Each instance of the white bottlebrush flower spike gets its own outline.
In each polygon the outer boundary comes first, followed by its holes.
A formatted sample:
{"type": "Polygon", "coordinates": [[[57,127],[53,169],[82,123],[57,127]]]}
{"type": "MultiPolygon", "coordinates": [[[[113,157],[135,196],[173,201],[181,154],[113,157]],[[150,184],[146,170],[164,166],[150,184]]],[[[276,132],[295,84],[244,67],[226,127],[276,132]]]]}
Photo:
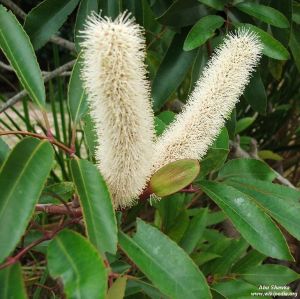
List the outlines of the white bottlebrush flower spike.
{"type": "Polygon", "coordinates": [[[178,115],[176,119],[163,134],[157,142],[155,148],[154,167],[153,171],[157,170],[163,166],[173,161],[186,158],[191,159],[201,159],[205,154],[224,124],[226,118],[232,110],[243,92],[252,72],[260,59],[262,47],[256,35],[242,29],[235,34],[229,35],[221,46],[216,51],[204,71],[182,112],[178,115]]]}
{"type": "Polygon", "coordinates": [[[146,78],[146,72],[144,64],[145,54],[145,41],[143,37],[143,31],[139,25],[135,24],[128,14],[122,14],[114,21],[94,15],[90,17],[83,32],[84,40],[82,44],[83,52],[83,70],[82,75],[85,87],[87,91],[91,114],[94,120],[99,143],[96,150],[96,158],[99,164],[99,168],[109,187],[115,208],[130,206],[142,191],[150,176],[153,151],[154,129],[154,119],[150,101],[150,88],[146,78]]]}

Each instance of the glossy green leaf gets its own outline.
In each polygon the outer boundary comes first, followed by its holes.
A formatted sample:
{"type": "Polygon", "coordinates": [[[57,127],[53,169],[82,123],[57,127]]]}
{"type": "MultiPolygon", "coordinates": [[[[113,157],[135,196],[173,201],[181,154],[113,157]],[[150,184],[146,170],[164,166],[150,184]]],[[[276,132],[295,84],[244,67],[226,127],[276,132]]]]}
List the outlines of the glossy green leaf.
{"type": "Polygon", "coordinates": [[[42,141],[32,138],[25,138],[19,143],[13,149],[3,165],[0,172],[0,188],[1,192],[0,197],[0,240],[0,262],[2,262],[13,250],[19,241],[25,230],[34,210],[35,205],[39,198],[53,163],[53,150],[50,144],[46,141],[42,141]]]}
{"type": "Polygon", "coordinates": [[[170,227],[170,228],[167,233],[167,234],[170,238],[171,239],[177,243],[181,240],[189,225],[189,217],[185,209],[176,217],[174,224],[170,227]]]}
{"type": "Polygon", "coordinates": [[[183,45],[185,37],[184,33],[176,34],[172,41],[158,70],[154,79],[152,86],[152,90],[153,104],[154,110],[158,110],[164,105],[179,86],[185,77],[195,58],[197,54],[196,50],[187,52],[183,51],[183,45]]]}
{"type": "Polygon", "coordinates": [[[267,6],[251,2],[242,2],[236,5],[236,6],[239,10],[260,20],[276,27],[283,28],[288,28],[289,26],[289,22],[285,15],[283,14],[279,11],[269,6],[267,6]]]}
{"type": "Polygon", "coordinates": [[[8,146],[3,140],[4,139],[0,138],[0,167],[7,157],[9,153],[9,149],[10,150],[8,146]]]}
{"type": "Polygon", "coordinates": [[[41,73],[33,48],[27,35],[14,15],[1,5],[0,6],[0,47],[16,73],[17,76],[23,87],[28,93],[31,98],[40,108],[44,109],[45,103],[45,89],[41,73]]]}
{"type": "Polygon", "coordinates": [[[198,268],[184,251],[175,243],[158,230],[150,225],[138,219],[137,222],[137,232],[132,239],[123,233],[118,234],[121,248],[128,256],[153,283],[161,292],[173,299],[181,299],[183,298],[196,299],[203,298],[201,299],[212,298],[207,284],[205,278],[198,268]]]}
{"type": "Polygon", "coordinates": [[[126,286],[127,278],[126,276],[121,276],[123,277],[120,277],[116,280],[108,291],[107,295],[105,299],[122,299],[124,298],[126,286]]]}
{"type": "Polygon", "coordinates": [[[229,1],[227,0],[197,0],[200,2],[208,6],[217,10],[222,10],[224,9],[224,5],[229,1]]]}
{"type": "Polygon", "coordinates": [[[253,249],[250,249],[245,256],[235,263],[231,270],[232,274],[233,273],[244,271],[247,269],[260,264],[266,259],[266,256],[257,251],[253,249]]]}
{"type": "Polygon", "coordinates": [[[80,51],[80,42],[82,41],[82,37],[80,35],[80,31],[84,29],[84,25],[87,20],[88,16],[90,16],[93,12],[98,13],[98,1],[96,0],[81,0],[78,8],[75,25],[74,34],[75,32],[75,36],[74,38],[77,51],[80,51]]]}
{"type": "Polygon", "coordinates": [[[250,196],[269,214],[277,221],[288,231],[300,241],[300,221],[299,217],[300,209],[300,191],[276,184],[259,180],[240,178],[233,178],[235,179],[225,182],[228,184],[250,196]]]}
{"type": "Polygon", "coordinates": [[[117,228],[115,215],[110,196],[107,186],[97,167],[90,162],[86,160],[73,159],[71,162],[72,177],[79,195],[82,208],[87,231],[88,238],[101,253],[108,252],[114,254],[117,249],[117,228]]]}
{"type": "MultiPolygon", "coordinates": [[[[222,282],[218,282],[218,283],[212,285],[212,288],[221,294],[226,298],[235,299],[250,299],[254,297],[250,295],[252,294],[250,293],[258,293],[259,291],[256,286],[255,286],[244,281],[239,279],[233,279],[235,280],[230,280],[222,282]]],[[[271,299],[271,297],[267,296],[255,296],[255,298],[260,299],[271,299]]]]}
{"type": "Polygon", "coordinates": [[[221,257],[215,259],[208,264],[206,266],[203,270],[205,270],[205,273],[216,273],[220,275],[224,275],[229,272],[233,264],[244,254],[249,246],[247,242],[243,239],[242,238],[238,240],[232,240],[229,246],[223,252],[221,257]]]}
{"type": "Polygon", "coordinates": [[[251,178],[269,181],[271,181],[277,177],[276,173],[265,163],[261,161],[255,159],[239,158],[240,159],[235,159],[228,161],[220,171],[218,175],[218,179],[222,180],[227,179],[238,177],[243,178],[251,178]]]}
{"type": "Polygon", "coordinates": [[[236,124],[236,129],[235,133],[238,134],[245,130],[253,124],[256,118],[257,117],[245,117],[243,118],[238,120],[236,124]]]}
{"type": "Polygon", "coordinates": [[[24,24],[24,28],[30,38],[34,48],[36,50],[42,47],[49,40],[51,36],[57,32],[67,19],[67,17],[71,14],[78,4],[79,0],[67,0],[63,1],[59,0],[44,0],[30,11],[27,16],[24,24]]]}
{"type": "Polygon", "coordinates": [[[253,75],[243,94],[248,103],[249,103],[254,110],[258,112],[263,114],[266,112],[267,104],[267,96],[260,73],[258,71],[253,74],[253,75]]]}
{"type": "Polygon", "coordinates": [[[203,209],[189,221],[189,224],[180,242],[180,246],[189,254],[192,253],[202,236],[207,222],[208,214],[208,209],[203,209]]]}
{"type": "Polygon", "coordinates": [[[209,39],[214,35],[215,30],[219,28],[224,24],[224,20],[222,17],[215,15],[209,15],[200,19],[192,28],[189,32],[186,38],[184,43],[183,48],[186,51],[192,50],[202,45],[209,39]]]}
{"type": "Polygon", "coordinates": [[[220,255],[214,253],[206,252],[196,252],[191,255],[191,257],[195,263],[199,266],[200,266],[210,261],[220,257],[220,255]]]}
{"type": "Polygon", "coordinates": [[[82,63],[81,56],[79,56],[73,68],[68,88],[68,105],[71,116],[72,119],[74,123],[77,123],[87,111],[88,109],[87,97],[85,91],[83,87],[82,81],[80,76],[81,64],[82,63]]]}
{"type": "Polygon", "coordinates": [[[19,263],[17,263],[10,266],[1,270],[0,271],[0,298],[7,299],[26,299],[28,298],[26,292],[25,286],[22,275],[21,267],[19,263]]]}
{"type": "Polygon", "coordinates": [[[270,218],[256,203],[251,197],[230,186],[220,183],[204,181],[200,185],[202,189],[219,207],[223,209],[241,235],[257,250],[269,256],[280,259],[289,260],[293,260],[286,242],[278,227],[274,224],[270,218]]]}
{"type": "Polygon", "coordinates": [[[290,58],[290,56],[288,50],[277,40],[268,33],[261,29],[251,24],[240,24],[236,27],[241,27],[249,30],[257,34],[263,46],[263,48],[262,53],[267,56],[274,59],[281,60],[286,60],[290,58]]]}
{"type": "Polygon", "coordinates": [[[164,111],[160,113],[157,117],[163,121],[167,126],[171,124],[175,119],[176,115],[173,111],[164,111]]]}
{"type": "Polygon", "coordinates": [[[182,159],[168,164],[164,166],[153,174],[153,176],[151,177],[149,185],[152,192],[156,194],[157,196],[162,197],[172,194],[191,184],[198,175],[200,170],[200,165],[198,160],[194,160],[182,159]]]}
{"type": "Polygon", "coordinates": [[[55,279],[59,278],[62,280],[67,299],[84,299],[88,298],[93,299],[104,299],[106,294],[107,284],[107,272],[103,263],[97,251],[86,239],[76,232],[68,230],[63,230],[50,242],[47,253],[48,267],[50,275],[55,279]]]}
{"type": "Polygon", "coordinates": [[[260,265],[249,268],[240,272],[238,276],[243,279],[257,286],[262,285],[278,285],[283,286],[288,284],[300,278],[299,274],[287,267],[281,265],[265,264],[264,265],[260,265]]]}

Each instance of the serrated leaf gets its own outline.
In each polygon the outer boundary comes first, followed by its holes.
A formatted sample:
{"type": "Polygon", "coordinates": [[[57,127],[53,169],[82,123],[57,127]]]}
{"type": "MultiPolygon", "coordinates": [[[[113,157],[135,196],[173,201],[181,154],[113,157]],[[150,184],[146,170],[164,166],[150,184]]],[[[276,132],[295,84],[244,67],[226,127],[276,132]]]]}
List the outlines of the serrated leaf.
{"type": "Polygon", "coordinates": [[[24,233],[34,210],[35,204],[37,203],[49,173],[52,167],[54,156],[52,146],[46,141],[42,141],[32,138],[25,138],[15,146],[3,165],[0,171],[0,188],[1,192],[0,197],[0,240],[0,263],[11,253],[24,233]]]}
{"type": "Polygon", "coordinates": [[[47,256],[49,273],[54,278],[59,278],[62,280],[67,299],[83,299],[90,298],[105,299],[107,284],[107,272],[103,263],[97,251],[86,239],[76,232],[68,230],[63,230],[52,240],[48,247],[47,256]]]}
{"type": "Polygon", "coordinates": [[[264,5],[251,2],[242,2],[236,5],[236,6],[239,10],[260,20],[276,27],[282,28],[286,28],[290,27],[288,19],[279,11],[269,6],[264,5]]]}
{"type": "Polygon", "coordinates": [[[50,38],[53,34],[57,32],[67,19],[67,18],[72,12],[78,4],[79,0],[67,0],[63,1],[59,0],[44,0],[30,11],[25,19],[24,28],[30,38],[34,48],[36,50],[42,47],[50,38]]]}
{"type": "Polygon", "coordinates": [[[78,193],[84,216],[88,237],[93,245],[103,254],[107,252],[115,255],[117,248],[117,225],[114,211],[108,188],[97,167],[90,162],[86,160],[73,159],[71,162],[71,167],[72,177],[78,193]]]}
{"type": "Polygon", "coordinates": [[[37,59],[31,44],[29,38],[16,18],[12,13],[7,11],[1,4],[0,7],[0,47],[16,73],[17,76],[23,87],[28,93],[31,99],[43,110],[45,109],[45,89],[40,68],[38,64],[37,59]]]}
{"type": "Polygon", "coordinates": [[[118,234],[121,248],[129,257],[153,283],[158,288],[166,295],[174,299],[181,299],[183,298],[196,299],[203,298],[201,299],[212,298],[207,284],[205,278],[198,268],[183,250],[175,243],[158,230],[150,225],[138,219],[137,224],[137,232],[132,239],[127,236],[123,233],[118,234]]]}
{"type": "Polygon", "coordinates": [[[200,19],[192,28],[189,32],[186,38],[184,43],[183,48],[185,51],[189,51],[194,49],[202,45],[209,39],[214,35],[215,30],[219,28],[224,24],[224,20],[222,17],[215,15],[209,15],[200,19]]]}
{"type": "Polygon", "coordinates": [[[234,225],[246,241],[256,249],[264,254],[278,259],[291,260],[293,259],[291,255],[285,239],[284,238],[281,232],[271,219],[249,196],[230,186],[221,183],[202,181],[200,185],[202,189],[219,207],[223,209],[234,225]]]}

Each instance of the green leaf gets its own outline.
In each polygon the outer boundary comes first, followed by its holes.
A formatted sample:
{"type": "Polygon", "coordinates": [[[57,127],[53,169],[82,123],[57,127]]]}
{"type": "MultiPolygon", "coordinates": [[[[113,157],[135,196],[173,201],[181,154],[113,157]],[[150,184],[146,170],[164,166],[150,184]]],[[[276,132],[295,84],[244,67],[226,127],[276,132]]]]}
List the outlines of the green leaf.
{"type": "Polygon", "coordinates": [[[242,2],[236,5],[236,6],[239,10],[260,20],[267,23],[280,28],[286,28],[290,27],[288,19],[279,11],[269,6],[267,6],[251,2],[242,2]]]}
{"type": "Polygon", "coordinates": [[[33,45],[34,49],[38,49],[45,45],[45,43],[49,40],[51,36],[57,32],[67,19],[67,17],[71,14],[78,4],[79,0],[67,0],[63,1],[59,0],[44,0],[30,11],[25,19],[24,28],[30,38],[33,45]]]}
{"type": "Polygon", "coordinates": [[[236,178],[225,182],[230,185],[251,197],[269,214],[285,228],[289,232],[299,240],[300,240],[300,218],[299,220],[300,206],[299,200],[300,198],[300,192],[287,187],[259,180],[240,178],[236,178]]]}
{"type": "Polygon", "coordinates": [[[202,45],[209,39],[214,35],[215,30],[219,28],[224,24],[224,20],[222,17],[215,15],[209,15],[200,19],[192,28],[189,32],[186,38],[184,43],[183,48],[185,51],[189,51],[194,49],[202,45]]]}
{"type": "Polygon", "coordinates": [[[47,253],[48,267],[50,275],[55,279],[59,278],[63,281],[64,289],[68,299],[80,299],[93,298],[104,299],[106,294],[107,284],[107,273],[104,264],[95,248],[83,237],[74,231],[63,230],[50,242],[47,253]]]}
{"type": "Polygon", "coordinates": [[[298,25],[294,25],[293,23],[291,34],[289,45],[295,62],[297,68],[299,73],[300,73],[300,39],[299,34],[300,26],[298,25]]]}
{"type": "Polygon", "coordinates": [[[241,133],[241,132],[245,130],[253,124],[256,118],[257,117],[245,117],[243,118],[238,120],[236,124],[236,129],[235,134],[241,133]]]}
{"type": "Polygon", "coordinates": [[[222,180],[227,179],[238,177],[247,178],[251,178],[269,181],[271,181],[277,177],[276,173],[265,163],[261,161],[255,159],[239,158],[240,159],[235,159],[228,161],[220,171],[218,175],[218,179],[222,180]]]}
{"type": "MultiPolygon", "coordinates": [[[[248,299],[253,298],[250,293],[255,293],[259,292],[259,291],[256,286],[254,286],[248,283],[238,279],[234,279],[236,280],[230,280],[213,284],[212,289],[213,289],[227,298],[234,299],[248,299]]],[[[260,299],[265,298],[267,299],[271,299],[271,297],[265,296],[255,296],[255,298],[260,299]]]]}
{"type": "Polygon", "coordinates": [[[221,275],[225,276],[224,275],[229,272],[232,266],[246,251],[249,245],[248,244],[245,240],[241,238],[242,239],[236,240],[232,240],[230,244],[224,251],[222,254],[222,256],[218,258],[213,260],[213,261],[206,265],[206,267],[204,268],[206,273],[212,273],[221,275]]]}
{"type": "Polygon", "coordinates": [[[50,144],[46,141],[41,141],[31,138],[25,138],[19,143],[13,149],[3,165],[0,172],[0,188],[1,192],[0,201],[0,256],[1,263],[13,250],[19,241],[25,230],[34,210],[35,205],[39,198],[53,163],[53,150],[50,144]]]}
{"type": "Polygon", "coordinates": [[[247,241],[257,250],[269,256],[280,259],[289,260],[293,260],[286,242],[280,231],[267,214],[264,213],[258,205],[247,195],[230,186],[223,184],[214,182],[202,181],[200,185],[203,190],[227,215],[229,217],[236,228],[247,241]]]}
{"type": "Polygon", "coordinates": [[[257,34],[258,35],[263,46],[263,48],[262,53],[267,56],[274,59],[281,60],[286,60],[290,58],[290,56],[288,50],[277,40],[268,33],[261,29],[253,25],[249,24],[240,24],[236,27],[241,27],[251,31],[257,34]]]}
{"type": "Polygon", "coordinates": [[[179,86],[185,77],[189,69],[192,65],[195,58],[196,58],[197,52],[196,50],[187,52],[183,50],[183,43],[185,38],[185,34],[181,33],[182,34],[176,34],[172,41],[162,62],[157,72],[153,82],[152,87],[153,106],[155,111],[159,110],[168,100],[171,96],[176,90],[179,86]]]}
{"type": "Polygon", "coordinates": [[[164,111],[160,113],[157,117],[163,121],[167,126],[171,124],[175,119],[176,115],[173,111],[164,111]]]}
{"type": "Polygon", "coordinates": [[[185,187],[192,183],[199,173],[200,169],[200,165],[198,160],[194,160],[182,159],[168,164],[164,166],[160,169],[154,173],[150,180],[149,184],[151,191],[157,195],[157,196],[162,197],[175,193],[185,187]]]}
{"type": "Polygon", "coordinates": [[[132,239],[123,233],[119,233],[119,240],[121,248],[128,256],[153,283],[162,292],[173,299],[181,299],[183,298],[196,299],[203,298],[201,299],[212,298],[207,284],[205,278],[198,268],[184,251],[175,243],[158,230],[150,225],[139,219],[137,221],[137,232],[132,239]]]}
{"type": "Polygon", "coordinates": [[[2,164],[5,160],[9,154],[10,149],[9,149],[8,145],[4,142],[2,138],[0,138],[0,168],[2,164]]]}
{"type": "Polygon", "coordinates": [[[101,253],[108,252],[115,255],[117,248],[117,228],[115,215],[110,196],[107,186],[97,167],[90,162],[86,160],[73,159],[71,162],[72,177],[79,195],[87,230],[88,238],[101,253]]]}
{"type": "Polygon", "coordinates": [[[10,266],[1,270],[0,271],[0,298],[7,299],[26,299],[28,298],[26,292],[25,285],[23,281],[22,273],[20,264],[18,263],[17,263],[10,266]]]}
{"type": "Polygon", "coordinates": [[[268,150],[260,150],[262,151],[258,151],[258,155],[260,159],[267,160],[282,161],[283,159],[283,157],[276,153],[272,151],[268,150]]]}
{"type": "Polygon", "coordinates": [[[253,249],[251,249],[251,250],[247,252],[247,254],[236,263],[234,265],[231,270],[232,273],[240,272],[257,265],[261,264],[266,258],[266,256],[257,251],[253,249]]]}
{"type": "Polygon", "coordinates": [[[200,2],[208,6],[217,10],[223,11],[222,10],[224,9],[224,5],[229,1],[227,0],[197,0],[200,2]]]}
{"type": "Polygon", "coordinates": [[[126,276],[121,276],[123,277],[120,277],[116,280],[108,291],[107,295],[105,299],[123,299],[125,294],[125,290],[126,286],[127,278],[126,276]]]}
{"type": "Polygon", "coordinates": [[[265,265],[260,265],[249,268],[240,272],[238,276],[243,279],[257,286],[262,285],[282,285],[280,286],[286,285],[300,278],[300,275],[289,268],[281,265],[263,264],[265,265]]]}
{"type": "Polygon", "coordinates": [[[219,255],[214,253],[206,252],[199,252],[201,253],[196,252],[191,255],[191,257],[195,263],[199,266],[200,266],[206,263],[219,257],[221,256],[219,255]]]}
{"type": "Polygon", "coordinates": [[[87,111],[88,109],[87,97],[80,77],[81,63],[82,61],[81,56],[79,56],[73,68],[68,88],[68,105],[71,116],[72,119],[74,123],[77,123],[87,111]]]}
{"type": "Polygon", "coordinates": [[[244,92],[244,97],[254,110],[262,114],[265,114],[267,106],[267,97],[264,85],[260,74],[257,70],[253,75],[251,79],[244,92]]]}
{"type": "Polygon", "coordinates": [[[80,35],[80,31],[84,29],[84,25],[86,21],[88,16],[93,12],[98,13],[98,1],[96,0],[81,0],[79,6],[76,18],[75,27],[74,38],[77,51],[80,51],[80,42],[82,41],[82,37],[80,35]]]}
{"type": "Polygon", "coordinates": [[[300,4],[293,1],[293,5],[292,12],[293,10],[292,19],[294,23],[295,21],[295,23],[300,25],[300,4]]]}
{"type": "Polygon", "coordinates": [[[154,123],[155,121],[155,126],[156,136],[160,136],[166,128],[166,125],[161,119],[156,116],[155,115],[154,123]]]}
{"type": "Polygon", "coordinates": [[[171,239],[177,243],[179,243],[188,227],[189,223],[189,217],[186,211],[187,210],[183,210],[176,218],[174,223],[170,229],[168,230],[167,234],[169,237],[171,239]]]}
{"type": "Polygon", "coordinates": [[[33,48],[27,35],[14,15],[1,5],[0,6],[0,47],[8,60],[14,69],[18,78],[20,81],[23,87],[28,93],[31,98],[40,108],[44,110],[45,102],[45,89],[40,68],[39,67],[33,48]]]}
{"type": "Polygon", "coordinates": [[[180,246],[189,254],[193,252],[202,236],[205,228],[208,216],[208,210],[207,208],[202,210],[190,220],[189,224],[180,242],[180,246]]]}

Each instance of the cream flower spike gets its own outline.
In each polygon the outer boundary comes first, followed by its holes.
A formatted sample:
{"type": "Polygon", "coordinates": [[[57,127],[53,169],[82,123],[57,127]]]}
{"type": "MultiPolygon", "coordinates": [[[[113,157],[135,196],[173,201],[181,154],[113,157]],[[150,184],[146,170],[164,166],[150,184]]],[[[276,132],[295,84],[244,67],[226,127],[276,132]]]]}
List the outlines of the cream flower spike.
{"type": "Polygon", "coordinates": [[[132,205],[134,201],[143,190],[151,174],[151,159],[153,155],[154,133],[154,118],[150,102],[150,86],[146,79],[146,71],[144,66],[145,52],[145,42],[142,28],[134,22],[128,13],[123,13],[115,21],[95,15],[90,17],[82,34],[84,38],[82,45],[83,68],[82,76],[87,93],[92,117],[94,119],[99,143],[96,150],[96,157],[99,168],[107,183],[111,193],[113,202],[115,208],[123,208],[132,205]]]}
{"type": "Polygon", "coordinates": [[[198,81],[184,109],[158,140],[155,146],[154,166],[153,172],[165,165],[173,161],[186,158],[191,159],[201,159],[206,153],[208,148],[213,142],[220,130],[223,126],[226,118],[230,113],[241,96],[248,81],[261,56],[262,46],[256,35],[241,28],[234,34],[229,35],[224,42],[215,52],[210,61],[204,70],[202,76],[198,81]]]}

